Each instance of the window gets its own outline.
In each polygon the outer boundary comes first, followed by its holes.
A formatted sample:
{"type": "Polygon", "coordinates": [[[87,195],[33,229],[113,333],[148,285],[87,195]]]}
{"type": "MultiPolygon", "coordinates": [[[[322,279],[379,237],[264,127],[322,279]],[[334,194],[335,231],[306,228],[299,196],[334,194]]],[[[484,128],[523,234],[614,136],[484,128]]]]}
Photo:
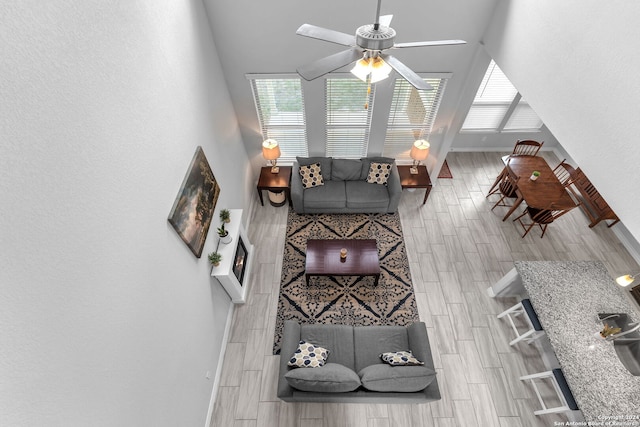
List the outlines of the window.
{"type": "Polygon", "coordinates": [[[526,102],[493,60],[492,60],[476,94],[475,98],[462,127],[462,131],[539,131],[542,126],[542,122],[530,106],[526,102]]]}
{"type": "Polygon", "coordinates": [[[375,87],[372,85],[369,93],[367,84],[358,79],[346,78],[327,78],[325,83],[326,103],[326,155],[341,158],[358,158],[365,157],[367,153],[375,87]]]}
{"type": "Polygon", "coordinates": [[[250,78],[255,103],[263,139],[272,138],[279,142],[281,153],[280,161],[294,161],[296,156],[306,157],[308,154],[303,93],[300,78],[250,78]]]}
{"type": "Polygon", "coordinates": [[[420,91],[416,89],[404,79],[397,79],[395,83],[383,152],[384,156],[400,159],[408,159],[411,146],[416,139],[427,139],[432,129],[447,80],[443,78],[428,78],[424,80],[434,88],[430,91],[420,91]]]}

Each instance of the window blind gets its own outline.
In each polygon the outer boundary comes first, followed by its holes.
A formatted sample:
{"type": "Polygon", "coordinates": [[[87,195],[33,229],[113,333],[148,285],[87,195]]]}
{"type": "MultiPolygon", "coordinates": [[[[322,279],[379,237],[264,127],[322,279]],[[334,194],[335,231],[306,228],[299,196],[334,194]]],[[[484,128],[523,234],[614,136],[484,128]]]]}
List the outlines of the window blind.
{"type": "Polygon", "coordinates": [[[276,78],[272,79],[252,78],[250,80],[263,139],[271,138],[276,140],[280,146],[281,154],[280,161],[294,161],[296,156],[308,157],[303,91],[302,91],[300,78],[276,78]]]}
{"type": "Polygon", "coordinates": [[[479,87],[471,107],[463,124],[462,130],[500,131],[505,130],[513,131],[520,130],[538,130],[543,124],[528,104],[517,98],[518,92],[494,61],[492,60],[479,87]],[[513,110],[507,120],[507,126],[501,127],[509,110],[513,110]],[[515,108],[511,108],[513,103],[517,103],[515,108]],[[536,126],[531,124],[540,123],[536,126]]]}
{"type": "Polygon", "coordinates": [[[326,104],[326,155],[341,158],[360,158],[366,156],[367,152],[373,105],[375,86],[371,86],[371,92],[367,94],[367,84],[358,79],[344,78],[327,78],[325,82],[326,104]]]}
{"type": "Polygon", "coordinates": [[[541,128],[543,124],[541,120],[525,100],[522,97],[504,127],[504,131],[526,130],[528,129],[533,130],[537,130],[541,128]]]}
{"type": "Polygon", "coordinates": [[[428,139],[434,123],[446,85],[447,79],[441,78],[427,78],[425,79],[434,89],[430,91],[420,91],[416,89],[404,79],[396,79],[392,99],[383,151],[384,156],[400,159],[408,159],[411,146],[415,140],[423,138],[428,139]]]}

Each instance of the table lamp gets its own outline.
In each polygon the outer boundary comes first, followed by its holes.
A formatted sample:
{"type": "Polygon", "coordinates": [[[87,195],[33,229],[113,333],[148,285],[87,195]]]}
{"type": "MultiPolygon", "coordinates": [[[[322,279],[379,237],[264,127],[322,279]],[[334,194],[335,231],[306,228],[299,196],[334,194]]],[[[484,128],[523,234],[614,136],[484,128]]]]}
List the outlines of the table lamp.
{"type": "Polygon", "coordinates": [[[424,160],[428,157],[430,145],[429,141],[423,140],[416,140],[412,146],[410,152],[410,156],[414,161],[413,165],[410,169],[410,174],[418,174],[418,166],[420,165],[420,161],[424,160]]]}
{"type": "Polygon", "coordinates": [[[277,160],[280,157],[281,153],[280,149],[276,140],[272,139],[268,139],[263,142],[262,147],[262,151],[263,157],[267,160],[271,161],[271,173],[279,173],[279,167],[276,166],[277,160]]]}

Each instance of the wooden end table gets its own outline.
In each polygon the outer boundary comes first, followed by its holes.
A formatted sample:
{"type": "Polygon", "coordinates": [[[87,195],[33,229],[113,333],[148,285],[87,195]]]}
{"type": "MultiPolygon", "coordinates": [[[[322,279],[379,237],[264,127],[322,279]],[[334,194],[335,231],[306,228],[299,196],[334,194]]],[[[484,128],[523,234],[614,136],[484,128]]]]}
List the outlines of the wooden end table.
{"type": "Polygon", "coordinates": [[[307,244],[305,267],[305,279],[308,286],[310,276],[375,276],[374,286],[378,285],[380,274],[379,258],[376,239],[308,239],[307,244]],[[347,255],[345,259],[341,259],[340,252],[342,248],[347,248],[347,255]]]}
{"type": "Polygon", "coordinates": [[[432,188],[432,183],[425,165],[418,165],[418,174],[411,174],[410,171],[411,166],[407,165],[398,165],[397,167],[399,174],[402,188],[425,188],[425,195],[423,201],[423,205],[425,204],[432,188]]]}
{"type": "Polygon", "coordinates": [[[292,171],[292,166],[279,166],[279,173],[271,173],[271,167],[262,167],[257,187],[261,205],[264,206],[262,191],[265,190],[277,193],[284,191],[290,206],[292,205],[290,191],[290,182],[292,171]]]}

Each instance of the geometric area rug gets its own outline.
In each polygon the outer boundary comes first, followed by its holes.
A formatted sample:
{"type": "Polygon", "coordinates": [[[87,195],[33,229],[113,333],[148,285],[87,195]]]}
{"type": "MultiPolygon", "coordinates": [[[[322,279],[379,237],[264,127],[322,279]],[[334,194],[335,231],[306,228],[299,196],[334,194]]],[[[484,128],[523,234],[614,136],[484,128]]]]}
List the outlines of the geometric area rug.
{"type": "Polygon", "coordinates": [[[279,354],[284,320],[294,320],[302,324],[341,324],[358,326],[379,325],[408,325],[420,320],[417,309],[400,221],[398,214],[297,214],[290,209],[288,214],[287,227],[273,349],[274,354],[279,354]],[[306,245],[308,239],[376,239],[381,271],[378,285],[374,287],[374,277],[369,276],[363,277],[348,276],[340,277],[324,277],[312,276],[307,287],[304,276],[306,245]]]}

